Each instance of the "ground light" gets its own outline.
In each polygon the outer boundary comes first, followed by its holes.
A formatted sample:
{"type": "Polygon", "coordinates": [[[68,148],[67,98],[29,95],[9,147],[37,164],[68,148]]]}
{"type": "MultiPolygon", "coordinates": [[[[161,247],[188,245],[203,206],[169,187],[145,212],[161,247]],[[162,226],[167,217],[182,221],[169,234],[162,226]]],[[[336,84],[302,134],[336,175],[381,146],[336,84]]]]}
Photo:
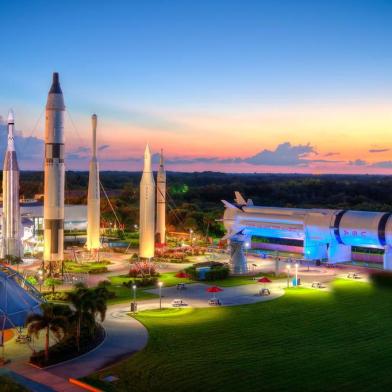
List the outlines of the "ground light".
{"type": "Polygon", "coordinates": [[[161,311],[162,307],[162,290],[163,282],[159,281],[161,282],[158,282],[159,290],[159,308],[161,311]]]}
{"type": "Polygon", "coordinates": [[[291,265],[289,263],[285,266],[287,267],[287,288],[289,288],[290,284],[290,271],[291,265]]]}

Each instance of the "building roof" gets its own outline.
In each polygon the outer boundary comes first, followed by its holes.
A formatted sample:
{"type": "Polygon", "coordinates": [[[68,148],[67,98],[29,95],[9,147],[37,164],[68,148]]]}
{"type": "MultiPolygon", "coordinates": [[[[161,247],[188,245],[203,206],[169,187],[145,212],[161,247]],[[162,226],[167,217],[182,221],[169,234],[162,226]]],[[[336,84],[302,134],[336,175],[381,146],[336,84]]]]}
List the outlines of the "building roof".
{"type": "MultiPolygon", "coordinates": [[[[87,221],[87,205],[64,205],[64,217],[66,221],[87,221]]],[[[38,203],[33,205],[26,205],[20,204],[20,210],[22,217],[31,218],[39,218],[43,217],[44,212],[44,208],[43,204],[38,203]]],[[[2,208],[1,206],[0,211],[2,215],[2,208]]]]}

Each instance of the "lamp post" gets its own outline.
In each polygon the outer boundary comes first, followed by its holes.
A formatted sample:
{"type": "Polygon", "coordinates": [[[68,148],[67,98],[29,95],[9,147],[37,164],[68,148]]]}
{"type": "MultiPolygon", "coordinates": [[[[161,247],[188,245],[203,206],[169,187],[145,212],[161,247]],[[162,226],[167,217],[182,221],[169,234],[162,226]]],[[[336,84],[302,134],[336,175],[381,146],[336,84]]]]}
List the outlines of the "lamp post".
{"type": "Polygon", "coordinates": [[[42,292],[43,275],[43,270],[41,269],[39,269],[38,272],[38,279],[39,287],[39,291],[42,292]]]}
{"type": "Polygon", "coordinates": [[[287,268],[287,288],[289,288],[290,284],[290,270],[291,266],[288,262],[286,266],[287,268]]]}
{"type": "Polygon", "coordinates": [[[295,277],[296,287],[298,287],[298,262],[296,262],[295,265],[295,277]]]}
{"type": "Polygon", "coordinates": [[[132,286],[133,292],[133,305],[134,303],[133,308],[135,314],[136,312],[136,292],[137,286],[135,284],[132,286]]]}
{"type": "Polygon", "coordinates": [[[161,311],[162,307],[162,290],[163,282],[159,281],[161,282],[158,282],[159,290],[159,308],[161,311]]]}

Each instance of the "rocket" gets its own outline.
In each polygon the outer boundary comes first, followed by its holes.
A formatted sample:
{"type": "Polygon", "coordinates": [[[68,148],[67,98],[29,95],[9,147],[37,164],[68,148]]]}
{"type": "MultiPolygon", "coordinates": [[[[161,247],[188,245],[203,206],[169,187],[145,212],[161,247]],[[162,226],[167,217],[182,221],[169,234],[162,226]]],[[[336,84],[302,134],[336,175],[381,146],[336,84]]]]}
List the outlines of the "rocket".
{"type": "Polygon", "coordinates": [[[157,243],[161,245],[165,244],[166,226],[166,173],[164,167],[163,149],[161,151],[159,168],[157,174],[157,203],[156,208],[157,208],[156,231],[157,243]]]}
{"type": "Polygon", "coordinates": [[[64,116],[65,108],[63,96],[59,81],[59,74],[55,72],[53,75],[53,81],[48,95],[46,107],[45,146],[44,189],[44,263],[50,275],[59,270],[63,257],[64,233],[64,179],[65,175],[64,160],[64,116]]]}
{"type": "Polygon", "coordinates": [[[88,197],[87,204],[88,213],[87,230],[87,241],[86,246],[89,251],[100,249],[100,191],[99,168],[97,157],[96,138],[97,118],[97,114],[92,114],[92,130],[93,142],[92,157],[90,162],[89,171],[88,197]]]}
{"type": "Polygon", "coordinates": [[[140,185],[140,212],[139,239],[139,258],[146,259],[151,259],[154,255],[155,233],[155,184],[151,166],[151,152],[149,147],[147,144],[144,154],[144,167],[140,185]]]}
{"type": "Polygon", "coordinates": [[[21,237],[21,223],[19,199],[19,170],[14,143],[14,115],[11,109],[8,116],[8,138],[7,149],[5,155],[3,170],[3,204],[2,227],[3,242],[2,251],[2,256],[11,255],[17,257],[22,257],[23,255],[21,237]]]}

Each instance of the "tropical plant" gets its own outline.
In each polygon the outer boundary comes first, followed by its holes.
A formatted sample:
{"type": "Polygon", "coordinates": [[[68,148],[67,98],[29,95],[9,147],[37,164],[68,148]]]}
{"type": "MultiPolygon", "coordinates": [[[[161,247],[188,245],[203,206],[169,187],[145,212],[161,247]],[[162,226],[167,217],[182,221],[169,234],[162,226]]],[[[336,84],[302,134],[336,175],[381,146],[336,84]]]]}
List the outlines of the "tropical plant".
{"type": "Polygon", "coordinates": [[[97,288],[91,289],[88,288],[84,285],[79,285],[73,292],[69,293],[69,299],[74,309],[74,313],[72,317],[73,321],[75,321],[76,329],[76,342],[78,351],[80,351],[80,339],[82,327],[87,327],[92,335],[95,330],[96,324],[96,318],[98,315],[103,322],[106,315],[107,306],[106,302],[109,297],[109,292],[104,285],[99,284],[97,288]]]}
{"type": "Polygon", "coordinates": [[[61,285],[62,283],[62,281],[61,280],[49,277],[50,278],[45,279],[44,284],[45,287],[50,287],[52,291],[52,294],[56,293],[55,292],[55,287],[61,285]]]}
{"type": "Polygon", "coordinates": [[[68,324],[65,314],[64,306],[55,305],[48,303],[43,303],[41,306],[41,313],[30,314],[26,320],[28,335],[33,335],[38,337],[41,331],[45,330],[45,360],[48,361],[49,357],[49,345],[50,331],[55,337],[59,341],[66,335],[68,324]]]}

